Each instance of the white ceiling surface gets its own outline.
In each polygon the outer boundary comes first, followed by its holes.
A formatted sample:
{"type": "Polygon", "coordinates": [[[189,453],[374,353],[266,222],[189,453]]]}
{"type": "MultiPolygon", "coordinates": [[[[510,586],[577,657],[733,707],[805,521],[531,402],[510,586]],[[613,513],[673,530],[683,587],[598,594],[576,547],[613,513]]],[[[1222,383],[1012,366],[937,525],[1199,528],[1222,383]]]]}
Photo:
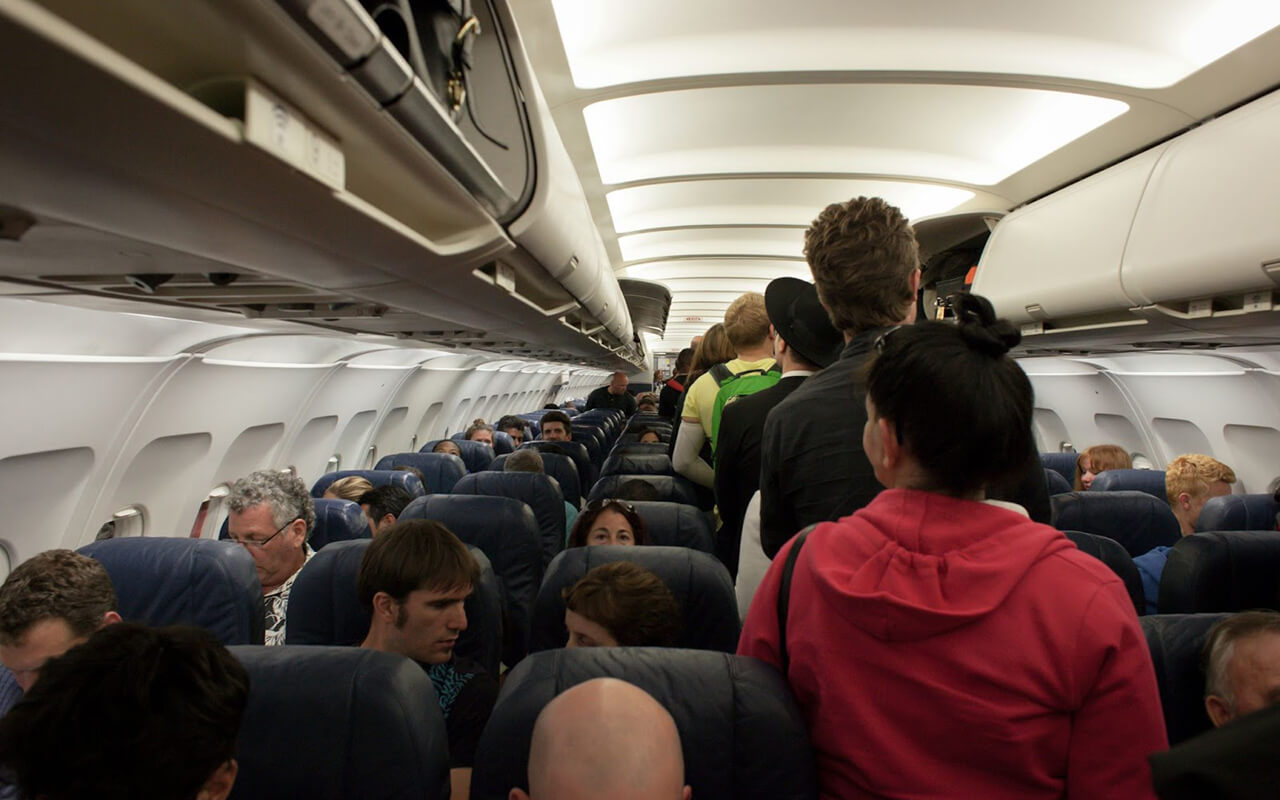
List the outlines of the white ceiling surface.
{"type": "Polygon", "coordinates": [[[971,211],[1008,210],[1156,142],[1270,87],[1280,67],[1280,2],[1246,0],[1079,0],[1073,3],[925,0],[797,0],[784,6],[762,0],[513,0],[522,35],[619,277],[660,281],[672,291],[673,302],[665,338],[648,340],[656,352],[675,352],[721,317],[729,301],[779,275],[809,276],[802,255],[803,230],[824,206],[862,194],[877,194],[900,206],[910,219],[971,211]]]}

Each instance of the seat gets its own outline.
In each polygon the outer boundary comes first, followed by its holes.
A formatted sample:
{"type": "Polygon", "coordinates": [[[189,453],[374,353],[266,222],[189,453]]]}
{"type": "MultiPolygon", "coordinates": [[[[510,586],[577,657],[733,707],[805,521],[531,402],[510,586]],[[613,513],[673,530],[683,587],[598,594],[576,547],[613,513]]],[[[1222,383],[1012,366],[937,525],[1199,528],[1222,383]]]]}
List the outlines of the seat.
{"type": "MultiPolygon", "coordinates": [[[[495,457],[494,451],[489,445],[479,442],[464,440],[452,440],[461,450],[461,458],[465,465],[468,472],[473,473],[487,469],[489,465],[495,457]]],[[[418,451],[422,453],[430,453],[435,446],[442,440],[437,439],[428,442],[418,451]]]]}
{"type": "Polygon", "coordinates": [[[580,487],[589,487],[594,484],[597,477],[597,470],[585,445],[575,441],[539,441],[522,444],[522,448],[531,448],[543,453],[556,453],[568,456],[574,463],[578,471],[580,487]]]}
{"type": "Polygon", "coordinates": [[[1047,469],[1052,469],[1066,479],[1067,483],[1074,487],[1075,476],[1079,454],[1075,453],[1055,452],[1039,453],[1042,466],[1047,469]]]}
{"type": "Polygon", "coordinates": [[[655,413],[653,414],[637,413],[627,421],[623,432],[630,432],[636,429],[645,427],[655,429],[664,428],[669,432],[673,426],[670,420],[655,413]]]}
{"type": "Polygon", "coordinates": [[[340,499],[315,499],[314,503],[316,519],[314,528],[308,542],[313,550],[319,550],[334,542],[372,538],[372,532],[367,518],[360,505],[354,502],[340,499]]]}
{"type": "Polygon", "coordinates": [[[607,451],[604,437],[596,428],[585,426],[573,426],[572,431],[573,441],[580,443],[586,448],[590,460],[597,468],[603,461],[604,455],[607,451]]]}
{"type": "Polygon", "coordinates": [[[419,800],[449,797],[449,750],[445,723],[433,685],[425,670],[411,660],[394,654],[348,647],[281,647],[235,647],[230,650],[249,672],[250,694],[239,736],[237,759],[240,768],[230,797],[234,800],[257,800],[261,798],[307,798],[311,800],[419,800]]]}
{"type": "Polygon", "coordinates": [[[523,420],[532,434],[532,438],[537,438],[541,432],[541,419],[548,411],[537,411],[535,412],[528,412],[515,415],[523,420]]]}
{"type": "Polygon", "coordinates": [[[1200,666],[1200,654],[1211,628],[1227,614],[1158,614],[1142,617],[1139,621],[1147,641],[1156,675],[1170,745],[1175,745],[1211,728],[1212,724],[1204,708],[1205,677],[1200,666]]]}
{"type": "Polygon", "coordinates": [[[645,523],[649,546],[686,547],[714,555],[714,535],[707,515],[695,506],[672,502],[652,501],[633,501],[632,505],[645,523]]]}
{"type": "Polygon", "coordinates": [[[610,457],[622,455],[650,455],[654,454],[669,455],[669,449],[667,444],[661,442],[652,444],[635,442],[628,443],[620,441],[614,446],[610,453],[610,457]]]}
{"type": "Polygon", "coordinates": [[[614,474],[647,475],[675,475],[671,462],[670,457],[664,453],[660,454],[626,455],[613,454],[605,462],[600,471],[601,477],[614,474]]]}
{"type": "Polygon", "coordinates": [[[427,480],[426,493],[450,493],[458,480],[468,472],[466,466],[460,457],[447,453],[430,453],[408,452],[388,455],[380,459],[375,466],[378,470],[390,470],[400,466],[412,467],[421,471],[427,480]]]}
{"type": "Polygon", "coordinates": [[[1241,531],[1237,532],[1202,532],[1183,537],[1173,546],[1161,576],[1158,607],[1164,613],[1230,612],[1258,608],[1280,609],[1280,534],[1273,531],[1241,531]]]}
{"type": "Polygon", "coordinates": [[[1146,603],[1141,576],[1131,556],[1118,542],[1106,537],[1079,531],[1064,531],[1063,533],[1083,552],[1101,561],[1107,566],[1122,580],[1139,616],[1145,614],[1146,603]]]}
{"type": "Polygon", "coordinates": [[[1203,507],[1196,525],[1196,531],[1219,531],[1276,530],[1280,505],[1271,494],[1249,494],[1245,495],[1232,495],[1210,498],[1203,507]]]}
{"type": "Polygon", "coordinates": [[[363,477],[375,487],[388,486],[396,486],[405,490],[413,497],[419,497],[428,493],[417,476],[405,471],[389,469],[375,469],[373,470],[343,470],[324,474],[312,485],[311,494],[313,498],[321,498],[325,490],[335,481],[347,477],[363,477]]]}
{"type": "MultiPolygon", "coordinates": [[[[577,468],[570,457],[557,450],[554,452],[540,451],[545,474],[553,478],[559,483],[563,499],[568,502],[576,508],[580,508],[582,491],[577,468]]],[[[493,471],[504,471],[507,455],[497,456],[489,469],[493,471]]]]}
{"type": "Polygon", "coordinates": [[[102,562],[116,591],[119,612],[125,620],[156,626],[183,624],[204,628],[224,644],[262,644],[264,640],[264,614],[261,588],[254,560],[243,546],[226,541],[162,537],[140,538],[106,539],[80,548],[78,552],[102,562]]]}
{"type": "MultiPolygon", "coordinates": [[[[356,586],[361,561],[370,541],[361,540],[337,543],[316,554],[304,567],[295,580],[289,599],[286,644],[356,646],[363,641],[369,630],[370,614],[359,601],[356,586]]],[[[498,582],[488,558],[478,548],[468,547],[480,568],[480,579],[464,605],[469,626],[460,636],[454,652],[460,657],[477,662],[494,675],[498,675],[502,635],[502,607],[498,582]]]]}
{"type": "Polygon", "coordinates": [[[1072,491],[1072,485],[1056,471],[1045,467],[1044,472],[1049,495],[1068,493],[1072,491]]]}
{"type": "Polygon", "coordinates": [[[687,548],[646,546],[601,546],[569,548],[558,556],[548,569],[538,593],[534,611],[530,651],[535,652],[564,646],[568,635],[564,624],[565,604],[562,593],[595,567],[617,561],[629,561],[649,570],[659,577],[673,593],[683,612],[683,630],[679,647],[735,652],[739,633],[739,618],[733,585],[727,570],[714,556],[687,548]]]}
{"type": "Polygon", "coordinates": [[[566,533],[566,513],[563,496],[556,480],[544,474],[528,472],[499,472],[488,470],[483,472],[467,475],[455,487],[454,495],[477,495],[512,498],[526,504],[532,509],[539,528],[542,557],[544,568],[563,549],[566,533]]]}
{"type": "Polygon", "coordinates": [[[1097,492],[1089,491],[1054,495],[1050,497],[1053,525],[1060,530],[1082,531],[1108,537],[1120,543],[1132,557],[1137,557],[1157,546],[1172,546],[1181,536],[1180,525],[1167,504],[1144,492],[1132,491],[1097,492]]]}
{"type": "Polygon", "coordinates": [[[632,480],[638,480],[651,484],[659,493],[659,500],[667,502],[674,502],[701,507],[692,484],[686,478],[674,476],[615,474],[603,477],[593,486],[587,500],[616,498],[620,485],[632,480]]]}
{"type": "Polygon", "coordinates": [[[494,442],[493,447],[495,455],[503,455],[511,453],[515,448],[514,440],[507,432],[495,429],[493,433],[494,442]]]}
{"type": "Polygon", "coordinates": [[[504,613],[502,661],[510,666],[518,662],[527,652],[534,603],[543,574],[539,530],[532,511],[526,504],[509,498],[472,495],[432,495],[414,501],[400,514],[400,519],[430,519],[442,523],[465,543],[481,550],[489,559],[498,580],[504,613]]]}
{"type": "Polygon", "coordinates": [[[479,742],[471,787],[471,800],[506,800],[512,786],[528,790],[528,759],[534,722],[551,698],[573,686],[597,677],[615,677],[643,689],[670,712],[679,731],[684,756],[685,778],[695,798],[734,798],[738,800],[813,800],[818,794],[815,762],[806,726],[783,677],[773,668],[759,660],[722,653],[654,648],[576,648],[536,653],[512,670],[479,742]]]}
{"type": "Polygon", "coordinates": [[[1091,487],[1091,491],[1140,491],[1151,495],[1162,502],[1168,502],[1165,485],[1165,472],[1152,469],[1115,469],[1103,471],[1096,476],[1091,487]]]}

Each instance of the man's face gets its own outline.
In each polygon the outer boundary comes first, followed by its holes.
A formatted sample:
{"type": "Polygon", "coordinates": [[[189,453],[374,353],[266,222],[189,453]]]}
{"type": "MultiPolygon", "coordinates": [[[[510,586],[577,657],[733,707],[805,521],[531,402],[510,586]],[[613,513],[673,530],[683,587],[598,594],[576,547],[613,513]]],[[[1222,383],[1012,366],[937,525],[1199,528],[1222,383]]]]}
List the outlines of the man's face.
{"type": "Polygon", "coordinates": [[[505,431],[512,439],[515,446],[520,446],[523,442],[523,428],[513,428],[506,428],[505,431]]]}
{"type": "Polygon", "coordinates": [[[1236,641],[1225,672],[1234,695],[1233,719],[1280,702],[1280,634],[1264,632],[1236,641]]]}
{"type": "Polygon", "coordinates": [[[608,389],[609,393],[615,395],[620,395],[625,392],[629,384],[629,380],[627,376],[623,374],[615,374],[611,380],[608,389]]]}
{"type": "Polygon", "coordinates": [[[562,422],[545,422],[542,427],[542,438],[547,441],[571,441],[570,433],[562,422]]]}
{"type": "Polygon", "coordinates": [[[77,637],[63,618],[47,618],[32,624],[16,643],[10,645],[0,644],[0,662],[13,673],[16,681],[24,692],[28,691],[38,678],[40,670],[48,660],[62,655],[72,647],[85,641],[87,637],[77,637]]]}
{"type": "Polygon", "coordinates": [[[471,587],[449,591],[419,589],[410,593],[403,604],[398,604],[395,625],[397,633],[397,652],[422,663],[431,664],[443,663],[451,659],[459,634],[468,627],[464,606],[465,599],[471,592],[471,587]]]}
{"type": "Polygon", "coordinates": [[[282,529],[276,526],[269,505],[264,503],[249,507],[242,512],[230,512],[228,518],[228,534],[231,539],[244,546],[254,560],[258,575],[265,592],[279,586],[301,567],[304,559],[302,549],[305,533],[306,524],[301,518],[288,521],[282,529]]]}
{"type": "Polygon", "coordinates": [[[469,440],[480,442],[492,446],[493,444],[493,436],[491,431],[484,429],[475,431],[471,436],[469,440]]]}

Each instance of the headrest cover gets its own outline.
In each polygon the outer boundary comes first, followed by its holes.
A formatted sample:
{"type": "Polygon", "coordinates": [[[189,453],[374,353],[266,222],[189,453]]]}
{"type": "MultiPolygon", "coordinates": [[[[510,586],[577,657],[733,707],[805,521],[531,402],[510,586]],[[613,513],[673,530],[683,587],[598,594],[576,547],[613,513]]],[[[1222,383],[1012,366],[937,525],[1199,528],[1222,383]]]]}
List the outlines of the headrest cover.
{"type": "Polygon", "coordinates": [[[601,469],[601,476],[617,474],[639,475],[643,474],[654,475],[675,475],[670,458],[665,453],[649,454],[623,454],[613,453],[605,462],[601,469]]]}
{"type": "Polygon", "coordinates": [[[1101,561],[1122,580],[1138,615],[1145,614],[1146,604],[1142,578],[1132,558],[1119,543],[1106,537],[1079,531],[1064,531],[1063,533],[1083,552],[1101,561]]]}
{"type": "Polygon", "coordinates": [[[1072,484],[1068,481],[1058,472],[1048,468],[1044,468],[1047,489],[1050,495],[1068,493],[1072,491],[1072,484]]]}
{"type": "Polygon", "coordinates": [[[687,547],[707,553],[714,553],[714,537],[707,515],[695,506],[663,501],[631,501],[636,511],[644,521],[650,546],[687,547]]]}
{"type": "Polygon", "coordinates": [[[118,600],[118,611],[125,620],[156,626],[183,624],[205,628],[224,644],[262,644],[264,640],[264,620],[261,587],[253,559],[242,545],[221,541],[181,538],[155,537],[111,539],[93,543],[79,549],[80,553],[98,560],[110,575],[118,600]]]}
{"type": "Polygon", "coordinates": [[[534,721],[547,703],[561,692],[596,677],[615,677],[643,689],[670,712],[680,733],[685,765],[685,779],[695,798],[734,798],[738,800],[807,800],[817,797],[816,767],[806,727],[783,678],[772,667],[754,659],[722,653],[651,648],[582,648],[553,650],[532,655],[510,672],[479,744],[470,797],[474,800],[506,800],[512,786],[528,790],[527,768],[534,721]]]}
{"type": "Polygon", "coordinates": [[[659,493],[659,498],[663,501],[680,503],[697,506],[698,500],[692,484],[682,477],[670,476],[616,474],[603,477],[591,488],[588,500],[616,498],[622,484],[632,480],[638,480],[651,484],[659,493]]]}
{"type": "Polygon", "coordinates": [[[413,497],[423,496],[426,491],[416,476],[408,472],[388,469],[386,470],[345,470],[327,473],[319,478],[312,487],[311,494],[313,498],[321,498],[325,490],[335,481],[347,477],[363,477],[375,487],[396,486],[405,490],[413,497]]]}
{"type": "Polygon", "coordinates": [[[334,542],[372,538],[372,533],[367,518],[359,504],[344,499],[314,499],[316,519],[314,530],[308,542],[313,550],[319,550],[334,542]]]}
{"type": "Polygon", "coordinates": [[[1232,531],[1259,530],[1274,531],[1277,527],[1277,515],[1280,511],[1280,505],[1271,494],[1249,494],[1245,495],[1232,495],[1210,498],[1203,507],[1196,525],[1196,531],[1232,531]]]}
{"type": "Polygon", "coordinates": [[[427,480],[427,493],[450,493],[457,480],[467,473],[467,468],[461,458],[450,453],[398,453],[385,456],[377,462],[376,469],[389,470],[401,466],[412,467],[422,472],[427,480]]]}
{"type": "Polygon", "coordinates": [[[1144,492],[1132,491],[1088,491],[1054,495],[1049,498],[1053,513],[1053,525],[1060,530],[1077,530],[1108,537],[1120,543],[1132,557],[1137,557],[1157,546],[1171,546],[1181,538],[1181,529],[1168,504],[1144,492]]]}
{"type": "Polygon", "coordinates": [[[1067,481],[1068,485],[1073,487],[1076,468],[1079,455],[1075,453],[1051,452],[1040,454],[1042,466],[1047,469],[1051,469],[1058,473],[1067,481]]]}
{"type": "MultiPolygon", "coordinates": [[[[481,442],[462,440],[452,440],[460,449],[462,460],[466,466],[468,472],[476,472],[487,469],[495,456],[494,450],[488,445],[481,442]]],[[[418,452],[425,453],[431,453],[433,448],[442,440],[438,439],[427,442],[418,452]]]]}

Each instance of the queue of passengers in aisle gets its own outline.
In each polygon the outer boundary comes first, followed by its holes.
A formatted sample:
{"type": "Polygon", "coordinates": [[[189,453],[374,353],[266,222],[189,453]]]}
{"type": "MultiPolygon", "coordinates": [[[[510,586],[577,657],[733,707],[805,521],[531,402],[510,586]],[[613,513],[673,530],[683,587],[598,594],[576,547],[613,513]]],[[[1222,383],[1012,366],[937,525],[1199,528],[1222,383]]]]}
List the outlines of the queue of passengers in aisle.
{"type": "Polygon", "coordinates": [[[281,471],[255,472],[232,485],[223,540],[122,539],[38,555],[16,568],[0,589],[1,764],[26,797],[55,797],[398,796],[399,786],[426,796],[494,798],[608,796],[680,797],[1047,796],[1244,796],[1266,774],[1280,695],[1280,612],[1241,610],[1274,603],[1276,498],[1229,494],[1235,473],[1206,454],[1176,458],[1164,473],[1132,469],[1122,448],[1096,446],[1078,454],[1035,455],[1029,380],[1007,354],[1020,337],[981,297],[954,297],[957,323],[913,322],[919,274],[914,236],[900,212],[878,199],[860,198],[824,209],[804,237],[815,284],[784,278],[738,300],[675,369],[671,420],[660,413],[669,397],[632,397],[620,372],[578,408],[524,412],[379,460],[374,469],[329,473],[310,486],[281,471]],[[308,730],[304,748],[285,732],[308,730]],[[1069,458],[1074,487],[1058,472],[1069,458]],[[1189,678],[1203,657],[1206,678],[1189,678]]]}

